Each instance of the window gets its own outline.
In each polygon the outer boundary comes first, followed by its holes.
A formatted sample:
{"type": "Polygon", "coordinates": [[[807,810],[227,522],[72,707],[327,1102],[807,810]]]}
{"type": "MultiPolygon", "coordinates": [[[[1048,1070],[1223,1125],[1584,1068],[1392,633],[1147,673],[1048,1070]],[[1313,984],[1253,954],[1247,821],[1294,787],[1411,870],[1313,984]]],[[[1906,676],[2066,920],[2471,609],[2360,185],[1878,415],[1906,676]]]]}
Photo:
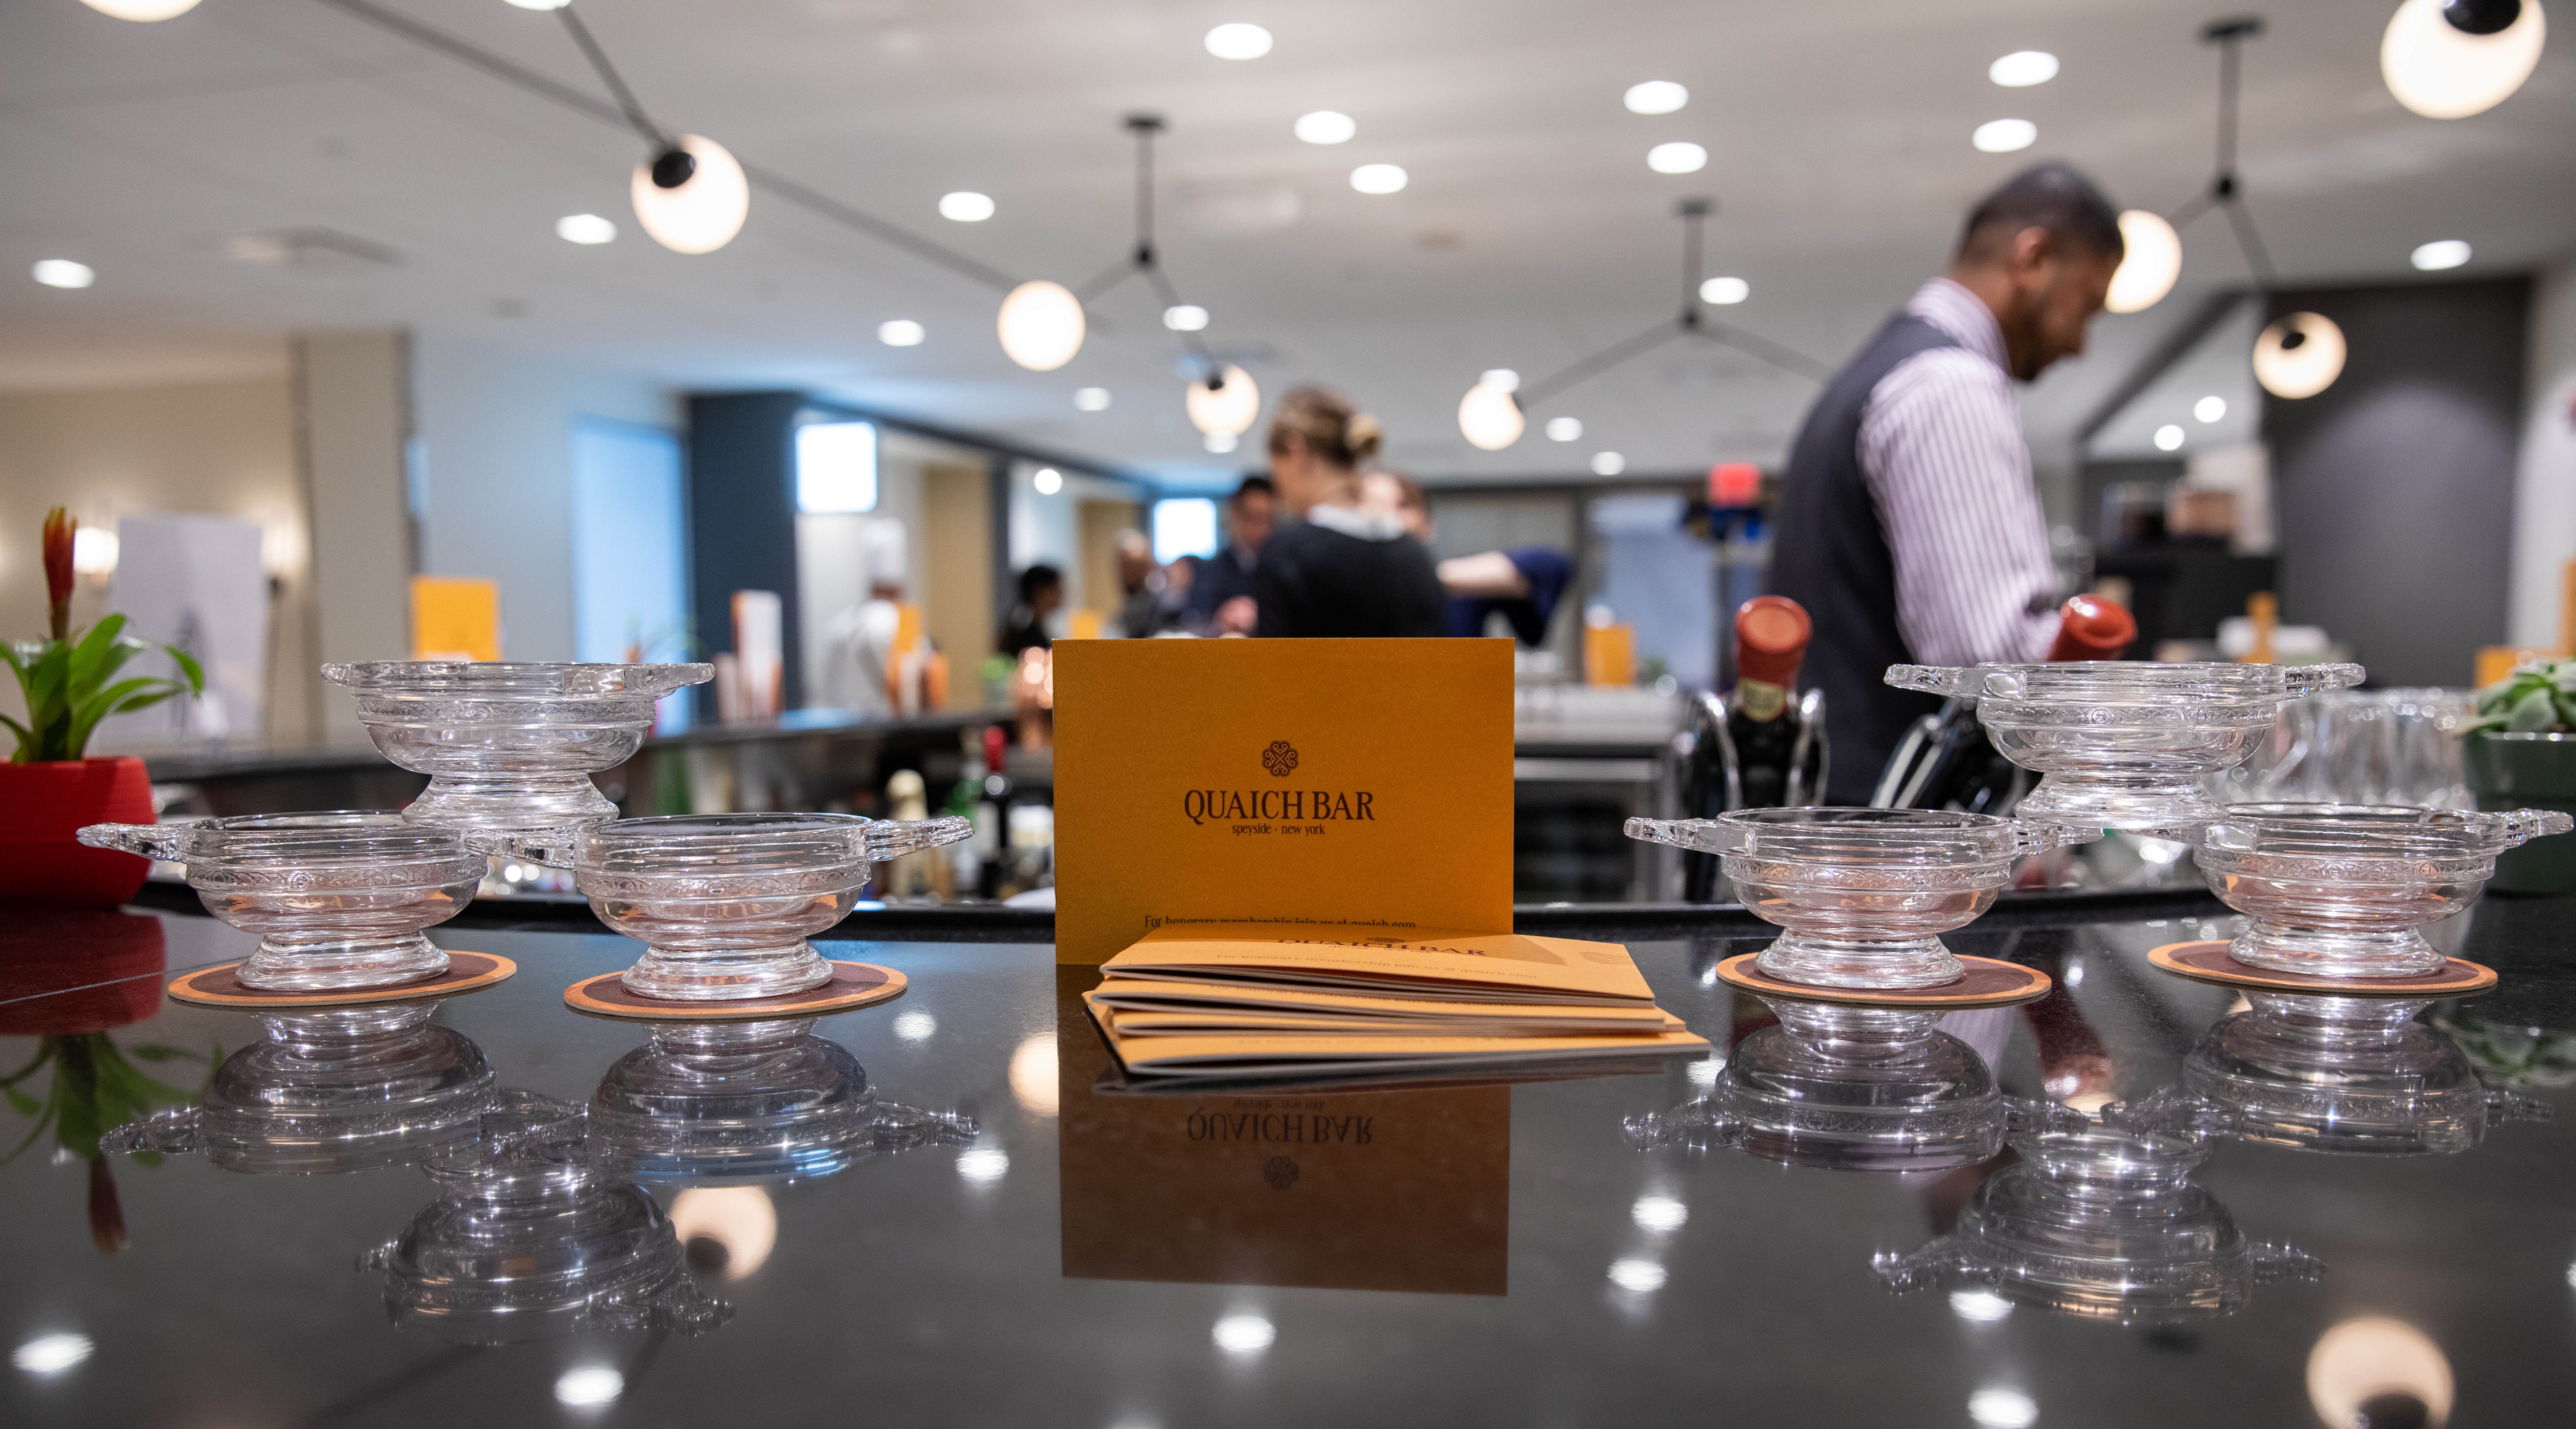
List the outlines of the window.
{"type": "Polygon", "coordinates": [[[1153,554],[1158,563],[1168,564],[1185,556],[1213,556],[1219,548],[1216,500],[1206,497],[1179,497],[1156,501],[1151,514],[1153,554]]]}
{"type": "Polygon", "coordinates": [[[819,422],[799,426],[796,433],[795,474],[798,511],[805,514],[843,514],[872,512],[878,497],[876,429],[866,422],[819,422]]]}

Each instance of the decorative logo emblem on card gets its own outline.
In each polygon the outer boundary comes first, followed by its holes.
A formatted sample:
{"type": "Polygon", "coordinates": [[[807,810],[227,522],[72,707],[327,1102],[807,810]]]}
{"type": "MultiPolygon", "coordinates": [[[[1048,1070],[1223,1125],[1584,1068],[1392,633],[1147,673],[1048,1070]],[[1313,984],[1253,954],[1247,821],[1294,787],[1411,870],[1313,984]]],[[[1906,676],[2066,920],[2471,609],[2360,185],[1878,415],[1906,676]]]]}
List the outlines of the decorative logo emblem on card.
{"type": "Polygon", "coordinates": [[[1275,777],[1284,778],[1296,769],[1299,761],[1297,751],[1285,739],[1271,743],[1262,753],[1262,761],[1266,770],[1275,777]]]}
{"type": "Polygon", "coordinates": [[[1284,1191],[1294,1184],[1300,1174],[1298,1164],[1288,1156],[1280,1155],[1272,1158],[1265,1164],[1263,1174],[1265,1181],[1276,1191],[1284,1191]]]}

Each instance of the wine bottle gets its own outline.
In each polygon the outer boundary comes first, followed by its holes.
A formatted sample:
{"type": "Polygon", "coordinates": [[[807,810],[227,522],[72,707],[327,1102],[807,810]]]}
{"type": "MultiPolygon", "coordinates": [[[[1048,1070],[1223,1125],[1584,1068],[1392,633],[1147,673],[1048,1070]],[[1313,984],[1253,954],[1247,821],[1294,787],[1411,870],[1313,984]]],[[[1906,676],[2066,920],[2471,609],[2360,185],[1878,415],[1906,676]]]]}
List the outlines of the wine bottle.
{"type": "MultiPolygon", "coordinates": [[[[1952,698],[1918,722],[1888,762],[1872,801],[1874,806],[2007,814],[2034,781],[2030,772],[2006,759],[1993,747],[1976,716],[1974,699],[1952,698]]],[[[2124,607],[2095,595],[2083,594],[2070,598],[2061,608],[2061,627],[2048,655],[2050,662],[2114,660],[2136,639],[2136,621],[2124,607]]]]}
{"type": "MultiPolygon", "coordinates": [[[[1703,819],[1734,810],[1809,804],[1822,794],[1827,752],[1820,691],[1797,697],[1794,683],[1813,629],[1805,609],[1786,597],[1766,594],[1746,602],[1735,614],[1738,682],[1723,698],[1698,694],[1692,702],[1692,732],[1682,777],[1683,816],[1703,819]]],[[[1702,852],[1683,854],[1683,891],[1686,901],[1709,902],[1718,897],[1718,859],[1702,852]]]]}

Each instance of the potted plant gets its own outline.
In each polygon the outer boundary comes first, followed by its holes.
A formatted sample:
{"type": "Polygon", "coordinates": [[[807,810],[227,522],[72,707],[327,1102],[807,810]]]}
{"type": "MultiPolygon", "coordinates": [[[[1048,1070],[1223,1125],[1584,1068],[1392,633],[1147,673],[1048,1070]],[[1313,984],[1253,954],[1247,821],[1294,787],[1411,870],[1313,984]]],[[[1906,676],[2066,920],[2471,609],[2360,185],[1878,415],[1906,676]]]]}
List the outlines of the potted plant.
{"type": "MultiPolygon", "coordinates": [[[[2480,809],[2540,808],[2576,812],[2576,657],[2529,664],[2477,694],[2476,717],[2462,728],[2461,745],[2466,782],[2480,809]]],[[[2571,839],[2538,839],[2499,856],[2491,890],[2536,893],[2576,892],[2576,847],[2571,839]]]]}
{"type": "Polygon", "coordinates": [[[49,632],[44,640],[0,641],[0,654],[17,680],[24,702],[24,720],[0,715],[16,746],[9,763],[0,766],[0,902],[40,902],[107,908],[134,896],[150,864],[137,855],[82,847],[75,839],[78,828],[98,822],[153,823],[148,774],[137,758],[86,759],[86,744],[102,718],[151,706],[179,693],[202,693],[203,671],[188,653],[124,635],[125,616],[111,614],[83,632],[70,627],[75,522],[58,506],[48,513],[42,529],[42,561],[49,597],[49,632]],[[133,656],[157,648],[175,659],[179,677],[118,676],[133,656]]]}

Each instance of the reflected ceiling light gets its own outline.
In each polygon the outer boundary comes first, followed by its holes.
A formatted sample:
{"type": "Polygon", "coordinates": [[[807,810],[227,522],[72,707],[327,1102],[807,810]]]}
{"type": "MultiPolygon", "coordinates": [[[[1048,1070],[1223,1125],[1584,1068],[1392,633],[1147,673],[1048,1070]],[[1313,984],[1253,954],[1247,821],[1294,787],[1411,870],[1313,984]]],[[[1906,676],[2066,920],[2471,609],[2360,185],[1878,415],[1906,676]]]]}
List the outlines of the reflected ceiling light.
{"type": "Polygon", "coordinates": [[[2472,255],[2471,245],[2462,240],[2440,240],[2424,244],[2414,249],[2410,257],[2411,264],[2418,270],[2435,271],[2457,268],[2468,262],[2472,255]]]}
{"type": "Polygon", "coordinates": [[[2174,226],[2159,214],[2143,210],[2127,210],[2117,220],[2126,252],[2113,275],[2104,305],[2112,313],[2140,312],[2162,300],[2171,290],[2178,277],[2181,260],[2180,238],[2174,226]]]}
{"type": "Polygon", "coordinates": [[[1258,58],[1269,53],[1273,45],[1273,37],[1269,31],[1258,25],[1238,22],[1218,25],[1207,32],[1204,41],[1207,52],[1219,58],[1242,60],[1258,58]]]}
{"type": "Polygon", "coordinates": [[[925,340],[926,332],[922,324],[916,321],[905,319],[894,319],[880,324],[876,334],[882,344],[895,347],[907,347],[919,345],[925,340]]]}
{"type": "Polygon", "coordinates": [[[112,575],[117,568],[121,550],[121,541],[117,532],[108,528],[83,525],[75,528],[73,539],[72,566],[77,574],[94,578],[104,578],[112,575]]]}
{"type": "Polygon", "coordinates": [[[1406,187],[1409,176],[1401,166],[1388,163],[1372,163],[1358,166],[1350,174],[1350,183],[1353,189],[1364,194],[1379,195],[1397,193],[1406,187]]]}
{"type": "Polygon", "coordinates": [[[1240,1313],[1222,1317],[1212,1328],[1212,1338],[1219,1348],[1230,1353],[1243,1354],[1255,1353],[1265,1350],[1276,1341],[1276,1329],[1270,1320],[1258,1314],[1240,1313]]]}
{"type": "Polygon", "coordinates": [[[2006,1388],[1985,1388],[1972,1393],[1968,1406],[1969,1417],[1983,1429],[2027,1429],[2037,1421],[2039,1411],[2034,1401],[2022,1391],[2006,1388]]]}
{"type": "Polygon", "coordinates": [[[959,222],[982,222],[992,217],[995,211],[995,203],[988,195],[971,191],[958,191],[943,195],[938,203],[938,210],[942,217],[959,222]]]}
{"type": "Polygon", "coordinates": [[[582,245],[596,245],[609,243],[615,239],[618,230],[613,222],[599,215],[583,213],[561,217],[554,227],[558,237],[569,242],[582,245]]]}
{"type": "Polygon", "coordinates": [[[199,0],[83,0],[90,8],[108,16],[133,22],[155,22],[173,18],[194,8],[199,0]]]}
{"type": "Polygon", "coordinates": [[[2154,446],[2159,450],[2169,452],[2177,450],[2184,444],[2186,434],[2183,428],[2177,424],[2165,424],[2156,429],[2152,438],[2154,446]]]}
{"type": "Polygon", "coordinates": [[[54,1332],[33,1337],[19,1345],[12,1353],[12,1365],[23,1372],[41,1376],[58,1374],[86,1361],[94,1351],[94,1343],[87,1335],[71,1332],[54,1332]]]}
{"type": "Polygon", "coordinates": [[[1008,1080],[1014,1096],[1024,1108],[1035,1115],[1051,1117],[1058,1114],[1060,1096],[1056,1037],[1051,1031],[1032,1034],[1018,1045],[1009,1063],[1008,1080]]]}
{"type": "Polygon", "coordinates": [[[1203,438],[1203,449],[1209,453],[1222,455],[1234,452],[1239,447],[1239,438],[1235,433],[1207,433],[1203,438]]]}
{"type": "Polygon", "coordinates": [[[719,250],[740,232],[748,213],[749,187],[741,166],[722,145],[701,136],[683,134],[653,158],[636,165],[630,186],[630,198],[640,225],[661,245],[678,253],[696,255],[719,250]]]}
{"type": "Polygon", "coordinates": [[[1729,305],[1740,304],[1749,298],[1749,282],[1739,277],[1721,276],[1708,279],[1699,287],[1699,295],[1702,302],[1714,305],[1729,305]]]}
{"type": "Polygon", "coordinates": [[[1664,1266],[1652,1260],[1632,1257],[1614,1261],[1608,1269],[1608,1278],[1623,1290],[1640,1294],[1652,1293],[1663,1287],[1669,1276],[1664,1266]]]}
{"type": "Polygon", "coordinates": [[[1487,369],[1479,375],[1480,384],[1496,388],[1506,393],[1516,392],[1522,383],[1517,370],[1506,368],[1487,369]]]}
{"type": "Polygon", "coordinates": [[[2036,140],[2038,131],[2034,122],[2025,119],[2006,118],[1989,121],[1978,126],[1971,137],[1974,147],[1983,152],[1994,153],[2012,152],[2030,147],[2036,140]]]}
{"type": "Polygon", "coordinates": [[[908,1041],[926,1041],[935,1034],[938,1025],[934,1015],[916,1008],[895,1018],[891,1028],[900,1039],[908,1041]]]}
{"type": "Polygon", "coordinates": [[[1064,483],[1060,472],[1050,467],[1037,469],[1032,478],[1032,485],[1039,495],[1056,495],[1062,490],[1064,483]]]}
{"type": "Polygon", "coordinates": [[[2007,54],[1996,59],[1989,67],[1989,78],[1996,85],[2006,87],[2028,87],[2047,82],[2058,74],[2060,66],[2056,56],[2046,51],[2024,50],[2007,54]]]}
{"type": "Polygon", "coordinates": [[[1648,152],[1647,163],[1653,171],[1665,174],[1684,174],[1698,171],[1707,164],[1707,151],[1702,145],[1685,141],[1675,141],[1656,145],[1648,152]]]}
{"type": "Polygon", "coordinates": [[[1622,474],[1626,466],[1624,455],[1615,451],[1603,451],[1595,453],[1590,461],[1590,469],[1596,476],[1610,477],[1622,474]]]}
{"type": "Polygon", "coordinates": [[[87,265],[69,259],[43,259],[34,263],[31,271],[35,281],[46,286],[63,289],[80,289],[90,287],[94,281],[94,271],[87,265]]]}
{"type": "Polygon", "coordinates": [[[2542,52],[2546,23],[2539,0],[2404,0],[2393,14],[2384,33],[2380,56],[2383,78],[2391,93],[2409,110],[2429,118],[2452,119],[2482,113],[2512,95],[2531,74],[2542,52]]]}
{"type": "Polygon", "coordinates": [[[1631,112],[1643,115],[1659,115],[1677,112],[1687,104],[1689,96],[1687,88],[1680,83],[1666,80],[1650,80],[1631,86],[1624,94],[1624,106],[1631,112]]]}
{"type": "Polygon", "coordinates": [[[1638,1199],[1632,1206],[1632,1220],[1639,1228],[1656,1233],[1667,1233],[1677,1230],[1688,1221],[1687,1205],[1671,1196],[1648,1195],[1638,1199]]]}
{"type": "Polygon", "coordinates": [[[1000,1179],[1009,1169],[1009,1157],[1003,1149],[997,1146],[973,1146],[960,1153],[957,1159],[956,1168],[959,1175],[970,1182],[987,1183],[1000,1179]]]}
{"type": "Polygon", "coordinates": [[[681,1191],[672,1202],[668,1213],[676,1238],[687,1250],[693,1268],[720,1269],[727,1281],[741,1281],[759,1270],[770,1256],[776,1242],[778,1225],[774,1204],[766,1191],[756,1186],[696,1187],[681,1191]],[[709,1248],[722,1260],[710,1265],[709,1248]]]}
{"type": "Polygon", "coordinates": [[[1047,280],[1030,280],[1015,287],[1000,306],[997,322],[999,339],[1006,354],[1017,364],[1032,371],[1051,371],[1068,363],[1081,348],[1087,327],[1082,305],[1063,285],[1047,280]]]}
{"type": "Polygon", "coordinates": [[[1076,390],[1072,398],[1077,411],[1096,412],[1108,409],[1112,402],[1112,394],[1109,389],[1098,387],[1085,387],[1076,390]]]}
{"type": "Polygon", "coordinates": [[[1461,434],[1479,450],[1494,451],[1505,449],[1515,443],[1525,431],[1526,418],[1510,390],[1481,381],[1470,387],[1460,403],[1457,419],[1461,434]]]}
{"type": "Polygon", "coordinates": [[[2214,423],[2222,419],[2228,411],[2228,404],[2222,396],[2210,395],[2198,399],[2193,408],[2193,416],[2203,424],[2214,423]]]}
{"type": "Polygon", "coordinates": [[[1685,1072],[1687,1077],[1694,1085],[1705,1086],[1714,1085],[1724,1069],[1724,1059],[1720,1057],[1711,1057],[1692,1061],[1685,1072]]]}
{"type": "Polygon", "coordinates": [[[1294,131],[1297,138],[1310,144],[1331,145],[1348,141],[1356,135],[1356,123],[1349,115],[1329,110],[1319,110],[1303,115],[1295,122],[1294,131]]]}
{"type": "Polygon", "coordinates": [[[2257,380],[2268,393],[2287,399],[2301,399],[2322,392],[2338,378],[2346,358],[2346,341],[2339,327],[2324,315],[2300,311],[2283,317],[2261,330],[2251,360],[2257,380]]]}
{"type": "Polygon", "coordinates": [[[608,1404],[621,1397],[625,1384],[622,1373],[611,1366],[593,1365],[568,1369],[555,1381],[554,1394],[558,1402],[569,1407],[595,1407],[608,1404]]]}
{"type": "Polygon", "coordinates": [[[1225,365],[1213,380],[1206,378],[1192,379],[1185,392],[1185,408],[1190,421],[1201,433],[1212,435],[1238,436],[1251,428],[1259,414],[1261,398],[1255,381],[1237,365],[1225,365]]]}
{"type": "Polygon", "coordinates": [[[1949,1300],[1950,1307],[1955,1315],[1972,1323],[1994,1323],[2007,1318],[2013,1309],[2011,1303],[1992,1290],[1982,1289],[1962,1289],[1951,1293],[1949,1300]]]}
{"type": "MultiPolygon", "coordinates": [[[[2328,1425],[2361,1424],[2363,1408],[2373,1401],[2401,1397],[2422,1406],[2421,1422],[2436,1429],[2446,1422],[2455,1396],[2452,1371],[2445,1355],[2421,1330],[2386,1316],[2343,1320],[2320,1337],[2307,1361],[2306,1384],[2313,1411],[2328,1425]]],[[[2392,1415],[2385,1422],[2404,1422],[2392,1415]]],[[[2383,1422],[2375,1415],[2367,1422],[2383,1422]]]]}
{"type": "Polygon", "coordinates": [[[1559,442],[1571,442],[1579,439],[1584,431],[1580,419],[1570,416],[1560,416],[1550,420],[1545,424],[1544,431],[1549,440],[1559,442]]]}
{"type": "Polygon", "coordinates": [[[1162,315],[1163,324],[1169,330],[1181,332],[1197,332],[1205,329],[1209,322],[1209,314],[1204,307],[1193,304],[1178,304],[1165,309],[1162,315]]]}

